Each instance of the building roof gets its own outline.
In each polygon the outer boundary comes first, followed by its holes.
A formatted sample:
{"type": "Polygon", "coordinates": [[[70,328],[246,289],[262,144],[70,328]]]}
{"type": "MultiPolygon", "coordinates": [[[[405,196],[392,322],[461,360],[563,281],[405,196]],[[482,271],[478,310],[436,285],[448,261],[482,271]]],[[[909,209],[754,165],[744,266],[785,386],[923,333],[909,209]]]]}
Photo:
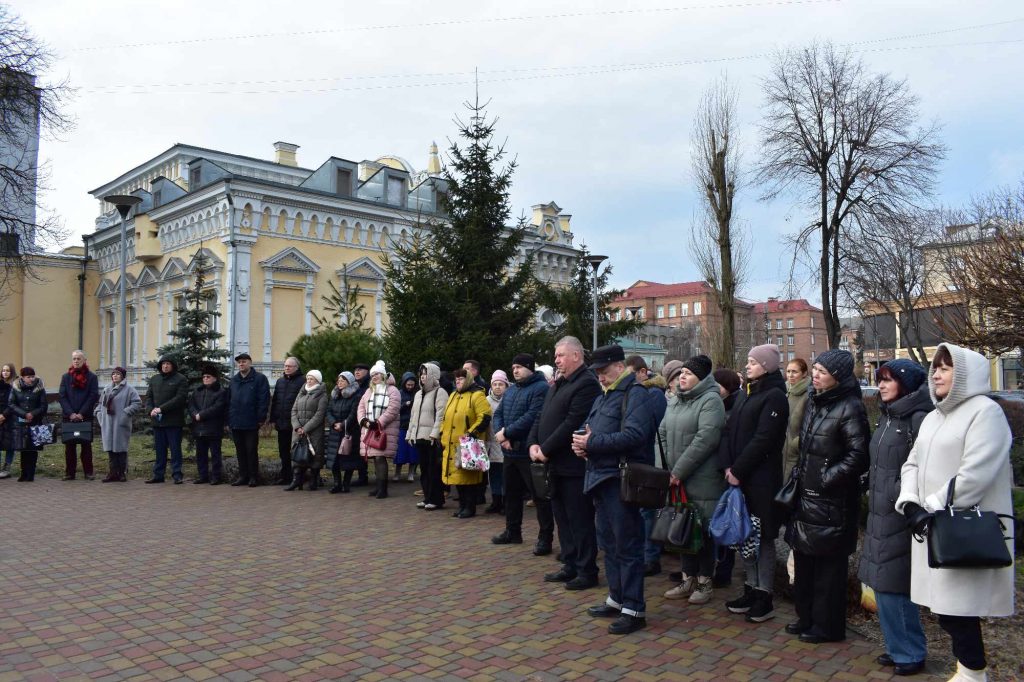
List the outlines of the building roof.
{"type": "Polygon", "coordinates": [[[760,302],[754,303],[754,312],[762,314],[766,312],[771,313],[798,312],[803,311],[822,312],[821,309],[812,305],[805,299],[791,299],[789,300],[770,300],[766,302],[760,302]]]}
{"type": "Polygon", "coordinates": [[[623,296],[615,300],[620,301],[652,297],[683,296],[697,295],[711,292],[712,288],[705,282],[701,281],[666,284],[643,280],[639,280],[623,292],[623,296]]]}

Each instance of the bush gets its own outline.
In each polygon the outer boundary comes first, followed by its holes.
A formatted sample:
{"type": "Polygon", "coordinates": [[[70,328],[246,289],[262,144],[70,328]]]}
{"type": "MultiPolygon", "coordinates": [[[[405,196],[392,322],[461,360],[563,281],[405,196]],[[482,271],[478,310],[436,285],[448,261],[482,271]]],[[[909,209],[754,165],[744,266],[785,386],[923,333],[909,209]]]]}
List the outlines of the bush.
{"type": "MultiPolygon", "coordinates": [[[[333,387],[337,376],[342,371],[351,371],[354,365],[358,363],[372,364],[382,356],[382,346],[378,338],[371,333],[360,329],[351,329],[324,328],[310,335],[300,336],[288,353],[298,359],[303,372],[316,368],[322,373],[325,386],[333,387]]],[[[398,368],[391,368],[393,373],[398,368]]],[[[401,375],[398,371],[396,378],[401,375]]]]}
{"type": "Polygon", "coordinates": [[[995,400],[1003,409],[1010,427],[1013,438],[1010,454],[1011,462],[1013,468],[1014,484],[1018,486],[1024,485],[1024,401],[999,398],[995,400]]]}

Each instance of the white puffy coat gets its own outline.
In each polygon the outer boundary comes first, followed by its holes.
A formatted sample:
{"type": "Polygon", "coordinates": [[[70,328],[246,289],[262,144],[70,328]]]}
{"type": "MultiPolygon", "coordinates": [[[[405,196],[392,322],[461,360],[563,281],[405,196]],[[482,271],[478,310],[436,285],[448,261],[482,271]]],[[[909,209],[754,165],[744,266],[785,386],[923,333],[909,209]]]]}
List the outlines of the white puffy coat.
{"type": "MultiPolygon", "coordinates": [[[[936,409],[927,415],[921,425],[919,435],[901,472],[901,491],[895,507],[902,513],[905,503],[914,502],[932,513],[945,507],[949,481],[956,476],[954,508],[961,509],[978,505],[981,510],[1012,515],[1011,485],[1012,472],[1009,456],[1011,433],[1003,409],[986,395],[990,389],[990,364],[982,355],[944,342],[953,359],[953,381],[949,394],[941,401],[936,399],[933,382],[929,377],[929,386],[936,409]]],[[[928,567],[926,543],[912,542],[911,600],[939,614],[958,616],[1011,616],[1014,611],[1014,568],[990,569],[932,569],[928,567]]],[[[1012,557],[1012,539],[1007,542],[1012,557]]]]}

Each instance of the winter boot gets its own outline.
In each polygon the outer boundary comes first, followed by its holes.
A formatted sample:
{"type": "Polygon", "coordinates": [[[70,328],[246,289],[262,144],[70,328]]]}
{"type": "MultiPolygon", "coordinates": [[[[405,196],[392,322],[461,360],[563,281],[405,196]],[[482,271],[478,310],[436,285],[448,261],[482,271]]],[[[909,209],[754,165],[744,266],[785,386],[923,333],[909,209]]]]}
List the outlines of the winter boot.
{"type": "Polygon", "coordinates": [[[768,620],[774,617],[773,602],[773,597],[771,593],[764,590],[754,589],[754,600],[746,614],[745,621],[753,623],[760,623],[768,620]]]}
{"type": "Polygon", "coordinates": [[[485,509],[485,513],[490,514],[500,514],[504,513],[504,495],[493,494],[491,504],[485,509]]]}
{"type": "Polygon", "coordinates": [[[385,475],[378,487],[378,491],[376,495],[376,499],[384,499],[388,497],[388,479],[385,475]]]}
{"type": "Polygon", "coordinates": [[[332,472],[333,476],[334,486],[327,491],[331,494],[335,494],[343,492],[342,477],[340,471],[338,472],[332,472]]]}
{"type": "Polygon", "coordinates": [[[967,667],[958,661],[956,668],[956,673],[950,678],[948,682],[987,682],[987,669],[975,670],[967,667]]]}
{"type": "Polygon", "coordinates": [[[311,472],[309,487],[309,491],[315,491],[319,488],[320,478],[320,469],[312,469],[311,472]]]}
{"type": "Polygon", "coordinates": [[[294,472],[294,477],[292,483],[284,489],[285,491],[302,490],[303,486],[304,472],[300,469],[296,469],[294,472]]]}
{"type": "Polygon", "coordinates": [[[109,463],[107,476],[100,481],[104,483],[109,482],[116,482],[119,478],[119,456],[115,453],[112,452],[108,454],[108,459],[109,463]]]}
{"type": "Polygon", "coordinates": [[[754,592],[754,588],[748,584],[744,584],[744,591],[742,595],[732,600],[725,602],[726,608],[733,613],[747,613],[753,605],[755,597],[754,592]]]}

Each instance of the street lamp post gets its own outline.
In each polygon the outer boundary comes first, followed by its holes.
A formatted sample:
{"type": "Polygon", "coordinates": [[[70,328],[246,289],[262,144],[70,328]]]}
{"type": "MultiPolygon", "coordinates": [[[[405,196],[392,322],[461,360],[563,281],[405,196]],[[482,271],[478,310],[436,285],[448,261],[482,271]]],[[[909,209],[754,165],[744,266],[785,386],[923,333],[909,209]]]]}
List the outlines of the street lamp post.
{"type": "Polygon", "coordinates": [[[128,368],[127,349],[126,304],[126,276],[127,254],[127,218],[132,209],[143,201],[139,197],[131,195],[109,195],[104,197],[105,201],[115,206],[121,218],[120,251],[119,328],[120,336],[119,357],[121,367],[128,368]]]}
{"type": "Polygon", "coordinates": [[[585,258],[591,266],[593,271],[593,341],[592,339],[593,346],[592,350],[596,350],[598,346],[598,293],[597,274],[601,263],[607,260],[607,256],[590,254],[585,258]]]}

